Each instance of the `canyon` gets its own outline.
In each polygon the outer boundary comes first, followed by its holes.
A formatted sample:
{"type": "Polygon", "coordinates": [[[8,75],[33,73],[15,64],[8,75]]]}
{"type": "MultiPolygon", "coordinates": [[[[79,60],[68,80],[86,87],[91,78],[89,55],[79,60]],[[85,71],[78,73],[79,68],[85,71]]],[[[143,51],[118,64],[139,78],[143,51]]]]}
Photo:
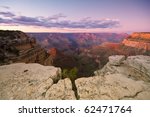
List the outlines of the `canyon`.
{"type": "Polygon", "coordinates": [[[144,32],[142,33],[134,33],[130,35],[129,35],[125,33],[28,33],[29,36],[36,38],[37,42],[44,48],[45,48],[50,55],[51,55],[52,61],[52,65],[58,67],[62,69],[67,69],[69,70],[75,67],[78,68],[78,72],[77,76],[80,77],[86,77],[94,75],[94,71],[98,69],[103,67],[108,61],[108,57],[112,55],[123,55],[127,56],[136,55],[150,55],[150,50],[146,48],[149,48],[149,40],[150,38],[149,33],[144,32]],[[133,46],[136,44],[134,43],[139,43],[138,45],[142,46],[141,47],[137,46],[133,46]],[[130,41],[130,46],[129,44],[126,40],[130,41]]]}
{"type": "Polygon", "coordinates": [[[130,35],[123,33],[119,34],[113,33],[77,33],[73,34],[71,33],[67,34],[59,33],[24,33],[20,31],[2,31],[1,29],[0,34],[0,99],[52,99],[57,100],[71,99],[75,100],[84,99],[115,99],[119,100],[130,99],[150,99],[150,52],[149,48],[150,40],[150,33],[146,32],[138,33],[134,33],[130,35]],[[65,70],[72,71],[75,67],[78,71],[77,74],[71,73],[77,77],[72,78],[68,75],[63,76],[65,70]]]}
{"type": "Polygon", "coordinates": [[[129,35],[125,33],[26,33],[30,36],[36,38],[39,43],[40,44],[44,47],[49,50],[51,48],[56,48],[61,51],[67,51],[67,53],[71,50],[81,48],[88,48],[94,46],[99,45],[105,42],[112,42],[119,43],[125,38],[129,35]],[[68,49],[70,50],[67,50],[68,49]]]}

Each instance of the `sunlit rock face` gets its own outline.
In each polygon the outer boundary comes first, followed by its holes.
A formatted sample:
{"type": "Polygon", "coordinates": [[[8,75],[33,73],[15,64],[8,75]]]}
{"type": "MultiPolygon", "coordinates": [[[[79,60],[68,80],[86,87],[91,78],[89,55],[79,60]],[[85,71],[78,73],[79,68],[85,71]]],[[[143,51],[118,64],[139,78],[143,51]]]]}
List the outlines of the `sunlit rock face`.
{"type": "Polygon", "coordinates": [[[137,33],[136,32],[132,34],[131,37],[131,38],[135,39],[133,38],[138,39],[136,38],[141,39],[149,41],[148,40],[150,41],[150,32],[143,32],[139,33],[141,32],[137,33]]]}
{"type": "Polygon", "coordinates": [[[141,33],[134,33],[130,36],[125,39],[124,39],[122,43],[127,46],[134,47],[134,48],[143,49],[147,51],[148,49],[150,52],[150,33],[148,32],[143,32],[141,33]]]}
{"type": "Polygon", "coordinates": [[[20,63],[15,63],[17,64],[13,64],[0,66],[0,99],[75,99],[75,97],[74,93],[72,89],[72,85],[70,79],[61,79],[61,70],[62,69],[51,66],[45,66],[38,64],[32,63],[28,64],[20,63]]]}

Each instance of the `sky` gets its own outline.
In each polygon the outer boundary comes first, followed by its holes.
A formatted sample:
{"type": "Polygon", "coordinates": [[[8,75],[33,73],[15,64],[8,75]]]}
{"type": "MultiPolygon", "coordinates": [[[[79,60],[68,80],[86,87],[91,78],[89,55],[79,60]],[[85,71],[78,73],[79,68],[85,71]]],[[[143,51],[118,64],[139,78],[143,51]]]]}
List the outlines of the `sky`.
{"type": "Polygon", "coordinates": [[[26,32],[150,32],[150,0],[0,0],[0,30],[20,30],[26,32]]]}

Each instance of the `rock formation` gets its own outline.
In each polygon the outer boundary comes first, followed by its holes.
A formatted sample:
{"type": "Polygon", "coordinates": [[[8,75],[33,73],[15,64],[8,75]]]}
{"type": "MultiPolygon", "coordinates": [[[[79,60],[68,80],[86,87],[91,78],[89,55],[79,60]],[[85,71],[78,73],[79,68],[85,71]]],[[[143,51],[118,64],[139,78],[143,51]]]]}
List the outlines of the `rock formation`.
{"type": "Polygon", "coordinates": [[[117,100],[124,99],[150,99],[150,83],[146,83],[143,81],[138,81],[131,79],[126,76],[122,74],[117,74],[118,73],[114,74],[108,75],[101,77],[102,76],[98,76],[87,78],[83,78],[76,80],[76,83],[78,94],[79,99],[104,99],[102,100],[109,99],[113,99],[117,100]]]}
{"type": "Polygon", "coordinates": [[[74,93],[72,90],[72,85],[70,80],[68,79],[61,80],[61,72],[60,68],[58,68],[51,66],[44,66],[37,64],[32,64],[16,63],[18,64],[5,65],[0,67],[0,99],[75,99],[74,93]]]}
{"type": "Polygon", "coordinates": [[[125,56],[121,55],[113,55],[115,56],[110,56],[109,58],[109,62],[110,64],[115,66],[116,65],[117,66],[121,64],[125,59],[125,56]]]}
{"type": "Polygon", "coordinates": [[[145,56],[139,55],[141,56],[134,56],[128,57],[125,61],[124,58],[126,57],[120,56],[113,56],[109,57],[109,61],[102,69],[95,72],[96,76],[94,77],[86,78],[82,78],[75,81],[78,93],[79,98],[82,99],[150,99],[150,74],[150,58],[149,56],[145,56]],[[111,63],[115,63],[116,64],[113,64],[111,63]],[[117,65],[116,62],[117,60],[117,65]]]}
{"type": "Polygon", "coordinates": [[[49,55],[46,52],[44,48],[42,48],[37,44],[35,39],[30,37],[24,33],[20,31],[4,31],[0,30],[0,65],[14,63],[18,62],[31,63],[39,63],[45,65],[51,65],[51,59],[49,55]]]}
{"type": "Polygon", "coordinates": [[[150,33],[148,32],[144,32],[142,33],[134,33],[125,39],[124,39],[122,43],[127,46],[132,47],[139,49],[143,49],[147,51],[150,51],[150,33]]]}
{"type": "Polygon", "coordinates": [[[58,68],[51,66],[43,66],[35,63],[29,64],[19,63],[7,65],[0,66],[0,99],[46,99],[50,100],[54,99],[63,100],[68,99],[66,100],[75,99],[115,99],[119,100],[130,99],[150,99],[150,56],[145,56],[141,55],[137,56],[130,56],[126,58],[123,56],[115,55],[117,56],[110,56],[109,61],[102,69],[95,71],[95,76],[91,77],[87,77],[79,78],[75,80],[76,92],[72,87],[72,83],[69,78],[61,79],[61,72],[60,68],[58,68]]]}

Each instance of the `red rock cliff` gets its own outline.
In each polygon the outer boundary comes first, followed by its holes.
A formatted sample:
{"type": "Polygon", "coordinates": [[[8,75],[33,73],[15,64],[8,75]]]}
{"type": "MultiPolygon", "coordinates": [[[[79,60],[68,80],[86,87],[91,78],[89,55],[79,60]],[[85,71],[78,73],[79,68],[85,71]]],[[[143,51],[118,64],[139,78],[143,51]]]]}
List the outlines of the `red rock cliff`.
{"type": "Polygon", "coordinates": [[[149,50],[150,50],[150,33],[148,32],[142,32],[140,33],[134,33],[130,36],[125,39],[124,39],[122,43],[126,46],[128,46],[140,49],[149,50]]]}

